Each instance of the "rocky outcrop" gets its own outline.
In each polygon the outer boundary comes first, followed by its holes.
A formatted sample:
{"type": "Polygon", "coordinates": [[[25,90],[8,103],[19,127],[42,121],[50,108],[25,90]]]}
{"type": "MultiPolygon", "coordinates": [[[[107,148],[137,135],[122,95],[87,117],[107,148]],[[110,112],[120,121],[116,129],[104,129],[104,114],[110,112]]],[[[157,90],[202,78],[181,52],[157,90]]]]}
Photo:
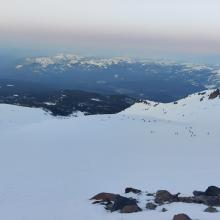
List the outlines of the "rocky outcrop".
{"type": "Polygon", "coordinates": [[[110,211],[114,212],[113,211],[121,210],[126,206],[134,206],[136,205],[137,207],[137,201],[135,199],[131,198],[124,197],[119,195],[116,195],[113,201],[113,205],[110,211]]]}
{"type": "Polygon", "coordinates": [[[103,193],[100,193],[96,195],[91,198],[90,199],[90,200],[94,200],[107,201],[113,201],[116,195],[117,194],[109,193],[101,192],[103,193]]]}
{"type": "Polygon", "coordinates": [[[111,211],[111,212],[118,211],[118,210],[123,213],[129,213],[134,212],[141,211],[141,209],[137,204],[137,200],[132,198],[123,197],[123,196],[117,194],[107,193],[99,193],[91,198],[90,200],[97,200],[92,203],[95,204],[100,204],[105,206],[105,209],[111,211]]]}
{"type": "Polygon", "coordinates": [[[193,193],[194,197],[192,197],[192,201],[196,203],[202,203],[209,206],[220,206],[220,188],[215,186],[209,186],[204,192],[202,191],[194,191],[193,193]]]}
{"type": "Polygon", "coordinates": [[[150,202],[146,204],[146,209],[151,210],[155,210],[157,207],[157,205],[153,203],[150,202]]]}
{"type": "Polygon", "coordinates": [[[165,202],[173,202],[178,201],[178,197],[179,193],[174,195],[169,192],[166,190],[160,190],[156,192],[155,201],[154,199],[155,203],[159,204],[163,204],[165,202]]]}
{"type": "MultiPolygon", "coordinates": [[[[129,187],[125,189],[125,193],[134,193],[136,198],[140,201],[147,201],[145,206],[146,210],[155,210],[159,206],[165,204],[177,202],[197,204],[203,204],[209,207],[204,211],[209,212],[215,212],[215,208],[218,211],[215,207],[220,207],[220,188],[216,186],[210,186],[204,191],[194,191],[192,196],[184,197],[180,196],[179,197],[180,193],[175,194],[171,194],[168,190],[159,190],[155,193],[149,193],[145,192],[145,193],[140,190],[133,188],[129,187]],[[144,195],[147,198],[143,198],[144,195]]],[[[130,196],[130,198],[117,194],[102,192],[92,197],[90,200],[94,200],[92,204],[99,204],[104,206],[106,210],[113,212],[118,211],[122,213],[129,213],[143,211],[138,205],[138,201],[130,196]]],[[[188,218],[182,214],[176,216],[174,220],[184,220],[188,218]]],[[[163,212],[167,211],[166,209],[161,207],[160,210],[163,212]]],[[[141,204],[141,207],[144,207],[144,204],[141,204]]]]}
{"type": "Polygon", "coordinates": [[[188,215],[184,214],[178,214],[174,216],[173,219],[174,220],[191,220],[191,219],[188,215]]]}
{"type": "Polygon", "coordinates": [[[209,99],[214,99],[220,96],[220,90],[218,89],[217,89],[209,95],[209,99]]]}
{"type": "Polygon", "coordinates": [[[220,188],[215,186],[210,186],[206,189],[205,194],[207,196],[220,196],[220,188]]]}
{"type": "Polygon", "coordinates": [[[215,186],[209,186],[204,192],[202,191],[194,191],[193,194],[195,196],[220,196],[220,188],[215,186]]]}

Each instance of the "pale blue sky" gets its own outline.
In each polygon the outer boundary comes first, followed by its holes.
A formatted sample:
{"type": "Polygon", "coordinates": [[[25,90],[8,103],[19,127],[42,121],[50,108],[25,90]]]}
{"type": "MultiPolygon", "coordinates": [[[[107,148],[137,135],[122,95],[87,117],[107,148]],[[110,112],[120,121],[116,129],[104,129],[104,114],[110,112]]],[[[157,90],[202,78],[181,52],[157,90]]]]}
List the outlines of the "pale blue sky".
{"type": "Polygon", "coordinates": [[[81,50],[96,51],[107,53],[114,50],[117,53],[121,53],[145,55],[173,54],[177,53],[190,54],[219,54],[220,50],[220,0],[111,0],[6,0],[0,0],[0,44],[5,46],[9,45],[14,46],[51,48],[52,47],[81,50]]]}

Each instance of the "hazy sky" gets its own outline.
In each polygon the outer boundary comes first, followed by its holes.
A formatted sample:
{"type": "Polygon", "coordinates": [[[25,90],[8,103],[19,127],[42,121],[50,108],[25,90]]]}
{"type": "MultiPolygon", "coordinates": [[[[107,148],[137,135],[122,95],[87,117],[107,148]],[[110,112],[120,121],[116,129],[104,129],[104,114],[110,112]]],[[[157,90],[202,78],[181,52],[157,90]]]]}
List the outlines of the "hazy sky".
{"type": "Polygon", "coordinates": [[[220,54],[220,0],[0,0],[0,45],[4,47],[8,46],[34,48],[63,48],[81,51],[107,54],[114,53],[125,53],[133,55],[143,55],[186,54],[220,54]]]}

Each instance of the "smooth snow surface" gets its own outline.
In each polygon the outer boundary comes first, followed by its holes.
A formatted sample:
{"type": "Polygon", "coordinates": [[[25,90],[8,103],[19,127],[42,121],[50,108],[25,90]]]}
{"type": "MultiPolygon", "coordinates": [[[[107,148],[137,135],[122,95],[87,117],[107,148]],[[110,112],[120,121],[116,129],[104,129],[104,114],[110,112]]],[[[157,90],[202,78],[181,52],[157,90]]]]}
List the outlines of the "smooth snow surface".
{"type": "MultiPolygon", "coordinates": [[[[7,105],[0,105],[0,172],[1,176],[0,187],[0,219],[9,220],[68,220],[72,219],[83,220],[171,220],[174,214],[184,212],[194,219],[205,220],[219,220],[220,213],[212,214],[204,213],[205,205],[175,203],[163,206],[154,211],[147,211],[131,214],[110,213],[105,211],[103,207],[98,205],[92,205],[88,199],[99,192],[110,192],[123,194],[124,188],[130,186],[153,193],[159,189],[166,189],[173,193],[181,192],[185,195],[192,195],[192,190],[205,190],[207,186],[212,185],[220,186],[219,157],[220,149],[220,119],[219,115],[220,99],[208,100],[207,95],[193,95],[174,104],[139,103],[116,115],[89,116],[73,117],[64,119],[54,118],[40,110],[7,105]],[[160,212],[162,207],[166,207],[169,211],[165,213],[160,212]],[[204,96],[203,102],[199,100],[204,96]]],[[[140,197],[140,206],[144,209],[146,197],[140,197]]]]}

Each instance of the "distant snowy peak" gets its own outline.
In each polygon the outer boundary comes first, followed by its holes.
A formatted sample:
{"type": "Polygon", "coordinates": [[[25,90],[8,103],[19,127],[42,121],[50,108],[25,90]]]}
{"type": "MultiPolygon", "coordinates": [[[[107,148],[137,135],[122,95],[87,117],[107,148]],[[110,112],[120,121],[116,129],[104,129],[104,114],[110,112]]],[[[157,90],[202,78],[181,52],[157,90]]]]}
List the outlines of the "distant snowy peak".
{"type": "Polygon", "coordinates": [[[76,64],[81,65],[98,67],[103,68],[105,68],[112,65],[116,65],[121,63],[125,63],[130,64],[138,63],[141,65],[147,65],[152,64],[150,65],[169,66],[181,66],[183,70],[190,71],[195,71],[208,70],[219,75],[220,71],[220,69],[216,67],[198,64],[187,63],[183,63],[172,61],[157,60],[147,59],[143,59],[124,57],[101,58],[93,57],[86,57],[73,54],[65,54],[61,53],[53,56],[29,57],[25,59],[23,63],[17,65],[15,69],[20,69],[28,65],[37,65],[43,68],[46,68],[53,65],[61,65],[65,67],[70,67],[76,64]]]}
{"type": "MultiPolygon", "coordinates": [[[[121,67],[118,69],[120,72],[120,68],[124,68],[125,73],[129,71],[138,72],[142,71],[142,72],[159,74],[164,72],[168,72],[170,73],[174,72],[180,75],[187,74],[187,75],[192,74],[199,76],[200,79],[206,77],[206,82],[204,86],[208,89],[214,88],[220,84],[220,67],[212,65],[205,65],[189,63],[184,63],[172,61],[157,60],[147,59],[143,59],[124,57],[101,58],[93,57],[87,57],[71,54],[65,54],[61,53],[53,56],[31,57],[26,58],[15,66],[16,71],[20,71],[21,72],[27,68],[29,70],[34,73],[41,73],[52,70],[51,73],[62,73],[66,71],[77,69],[88,71],[96,69],[104,70],[109,69],[113,67],[121,67]]],[[[197,85],[200,81],[198,79],[197,85]]]]}
{"type": "Polygon", "coordinates": [[[70,64],[68,65],[74,64],[79,62],[84,58],[80,56],[69,54],[57,54],[59,55],[51,56],[40,57],[26,58],[25,61],[25,65],[31,65],[33,64],[41,66],[43,68],[47,68],[48,66],[58,64],[56,65],[66,64],[70,64]]]}
{"type": "Polygon", "coordinates": [[[135,61],[130,58],[121,57],[107,58],[94,58],[86,57],[70,54],[58,54],[54,56],[34,57],[25,59],[24,64],[20,64],[16,66],[16,69],[20,69],[24,66],[31,65],[38,65],[43,68],[46,68],[53,65],[61,65],[64,67],[70,67],[76,64],[80,65],[89,66],[101,67],[103,68],[107,67],[111,65],[116,65],[120,63],[131,63],[135,61]]]}

